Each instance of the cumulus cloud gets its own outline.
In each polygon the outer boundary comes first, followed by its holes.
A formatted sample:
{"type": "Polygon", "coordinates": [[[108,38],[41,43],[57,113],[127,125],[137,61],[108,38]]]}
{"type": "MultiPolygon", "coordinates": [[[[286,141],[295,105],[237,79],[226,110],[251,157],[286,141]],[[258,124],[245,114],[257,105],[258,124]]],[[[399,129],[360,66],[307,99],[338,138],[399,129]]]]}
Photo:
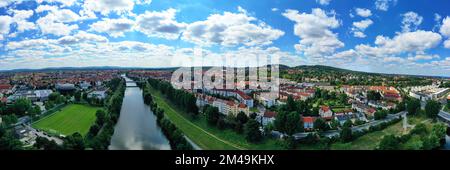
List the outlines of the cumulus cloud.
{"type": "Polygon", "coordinates": [[[321,5],[330,5],[328,4],[332,1],[330,0],[317,0],[315,1],[321,5]]]}
{"type": "Polygon", "coordinates": [[[327,55],[335,52],[335,50],[344,46],[344,43],[339,40],[337,33],[334,33],[330,30],[337,28],[342,24],[335,18],[334,14],[330,15],[321,9],[315,8],[317,9],[313,9],[311,13],[300,13],[296,10],[286,10],[282,15],[295,22],[294,30],[294,34],[300,38],[299,44],[295,45],[296,50],[303,53],[308,56],[318,56],[327,55]]]}
{"type": "MultiPolygon", "coordinates": [[[[448,38],[450,38],[450,17],[447,16],[447,17],[443,19],[442,24],[439,30],[440,33],[444,36],[448,38]]],[[[447,39],[444,43],[444,47],[450,49],[450,39],[447,39]]]]}
{"type": "Polygon", "coordinates": [[[395,5],[397,2],[397,0],[376,0],[375,2],[375,6],[377,10],[386,11],[388,10],[391,5],[395,5]]]}
{"type": "Polygon", "coordinates": [[[12,10],[13,16],[13,21],[17,24],[17,28],[18,32],[22,32],[28,30],[32,30],[36,28],[35,24],[32,22],[27,21],[27,19],[31,17],[34,13],[33,10],[12,10]]]}
{"type": "Polygon", "coordinates": [[[74,30],[78,29],[78,25],[76,24],[66,24],[62,22],[72,22],[77,20],[77,18],[72,18],[75,16],[68,14],[70,15],[57,15],[54,13],[49,13],[49,14],[43,17],[39,18],[36,22],[40,30],[43,34],[52,34],[58,36],[68,35],[74,30]]]}
{"type": "Polygon", "coordinates": [[[186,31],[183,32],[182,39],[200,45],[212,45],[235,46],[242,44],[247,46],[266,45],[271,44],[275,40],[285,34],[282,30],[275,29],[263,22],[258,20],[254,17],[248,16],[244,9],[237,13],[225,12],[222,14],[211,14],[206,20],[194,22],[190,24],[186,27],[186,31]]]}
{"type": "Polygon", "coordinates": [[[122,37],[124,36],[124,32],[130,31],[133,29],[134,21],[126,18],[115,19],[111,19],[107,18],[97,22],[90,25],[90,30],[102,33],[106,33],[111,36],[114,37],[122,37]]]}
{"type": "Polygon", "coordinates": [[[356,14],[362,17],[368,17],[372,15],[371,10],[363,8],[356,8],[355,10],[356,14]]]}
{"type": "Polygon", "coordinates": [[[369,27],[369,26],[373,24],[373,21],[369,19],[367,19],[357,22],[353,22],[351,30],[354,34],[355,37],[362,38],[366,37],[367,36],[363,33],[365,29],[369,27]]]}
{"type": "Polygon", "coordinates": [[[436,55],[421,54],[417,54],[417,55],[410,57],[408,57],[408,60],[416,61],[419,60],[425,60],[438,59],[440,58],[439,55],[434,54],[436,55]]]}
{"type": "Polygon", "coordinates": [[[180,23],[176,21],[175,16],[177,11],[171,8],[164,11],[158,12],[154,11],[152,12],[148,11],[136,17],[136,30],[140,31],[150,37],[157,37],[169,39],[177,39],[180,35],[180,33],[184,30],[187,25],[186,23],[180,23]]]}
{"type": "Polygon", "coordinates": [[[426,50],[437,46],[440,42],[442,38],[439,34],[429,31],[417,30],[419,31],[401,33],[392,38],[381,36],[377,36],[375,42],[376,46],[373,47],[368,45],[358,45],[354,48],[360,53],[367,56],[378,57],[383,57],[405,53],[412,52],[422,52],[426,50]]]}
{"type": "Polygon", "coordinates": [[[418,26],[422,23],[423,19],[423,17],[414,12],[410,11],[401,15],[403,16],[402,23],[402,31],[404,32],[408,32],[416,30],[418,26]]]}
{"type": "Polygon", "coordinates": [[[12,18],[10,16],[4,15],[0,15],[0,40],[3,40],[4,39],[4,35],[9,33],[10,31],[10,26],[12,22],[12,18]]]}
{"type": "Polygon", "coordinates": [[[152,0],[86,0],[85,2],[84,0],[83,8],[88,11],[100,12],[103,15],[107,15],[111,12],[114,12],[120,14],[124,13],[129,12],[133,9],[135,4],[150,4],[152,0]]]}
{"type": "Polygon", "coordinates": [[[99,35],[95,34],[88,33],[84,31],[79,31],[78,33],[72,36],[66,36],[62,37],[57,40],[58,43],[63,45],[80,43],[83,42],[91,42],[95,43],[100,42],[107,42],[108,40],[107,38],[99,35]]]}
{"type": "Polygon", "coordinates": [[[53,3],[62,4],[63,7],[69,7],[74,5],[77,1],[78,0],[36,0],[40,5],[42,2],[53,3]]]}

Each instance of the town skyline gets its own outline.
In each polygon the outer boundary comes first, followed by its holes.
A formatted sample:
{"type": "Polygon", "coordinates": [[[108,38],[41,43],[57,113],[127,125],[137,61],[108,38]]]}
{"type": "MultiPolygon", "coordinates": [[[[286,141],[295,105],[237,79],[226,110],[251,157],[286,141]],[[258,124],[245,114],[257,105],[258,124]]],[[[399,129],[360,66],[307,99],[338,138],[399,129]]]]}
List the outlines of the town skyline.
{"type": "Polygon", "coordinates": [[[231,55],[237,58],[244,58],[250,55],[267,55],[280,57],[280,63],[290,66],[307,65],[323,65],[352,70],[375,73],[439,76],[450,76],[450,13],[445,8],[449,2],[439,1],[436,5],[423,1],[382,0],[345,2],[334,0],[305,0],[292,2],[280,1],[213,1],[206,0],[193,2],[182,0],[178,1],[140,0],[89,1],[70,0],[66,1],[56,0],[11,0],[0,3],[0,70],[27,69],[37,69],[53,67],[76,67],[109,66],[134,67],[178,67],[186,60],[192,58],[196,48],[203,52],[208,65],[214,65],[221,56],[231,55]]]}

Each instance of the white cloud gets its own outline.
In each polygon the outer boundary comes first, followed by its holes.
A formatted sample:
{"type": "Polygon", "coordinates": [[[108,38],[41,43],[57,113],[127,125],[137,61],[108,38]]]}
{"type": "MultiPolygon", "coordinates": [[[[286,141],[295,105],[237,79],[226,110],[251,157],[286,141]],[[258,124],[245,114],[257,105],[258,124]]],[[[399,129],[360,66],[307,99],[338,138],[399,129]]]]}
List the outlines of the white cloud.
{"type": "Polygon", "coordinates": [[[68,7],[73,6],[76,2],[78,0],[36,0],[40,5],[42,2],[53,3],[62,4],[63,7],[68,7]]]}
{"type": "Polygon", "coordinates": [[[275,40],[284,35],[283,31],[273,28],[261,21],[260,21],[253,17],[249,16],[241,10],[241,12],[239,13],[224,12],[223,14],[213,14],[208,17],[207,20],[194,22],[188,25],[185,32],[183,34],[182,39],[191,42],[201,45],[212,45],[214,44],[226,46],[234,46],[242,44],[247,46],[266,45],[271,44],[275,40]]]}
{"type": "Polygon", "coordinates": [[[100,21],[99,21],[90,25],[90,30],[102,33],[106,33],[111,36],[114,37],[123,37],[125,32],[133,30],[134,21],[125,18],[115,19],[111,19],[107,18],[100,21]]]}
{"type": "Polygon", "coordinates": [[[332,1],[330,0],[317,0],[315,1],[321,5],[330,5],[328,4],[332,1]]]}
{"type": "Polygon", "coordinates": [[[19,4],[25,0],[1,0],[0,3],[0,8],[10,6],[8,5],[15,4],[13,3],[19,4]]]}
{"type": "Polygon", "coordinates": [[[381,36],[377,36],[375,42],[376,46],[374,47],[367,45],[358,45],[354,48],[358,51],[358,53],[362,54],[366,56],[377,57],[383,57],[405,53],[412,52],[422,52],[426,50],[437,46],[440,42],[442,38],[439,34],[429,31],[418,30],[414,32],[407,32],[401,33],[397,35],[392,39],[387,37],[381,36]]]}
{"type": "Polygon", "coordinates": [[[405,32],[415,31],[420,24],[422,23],[423,19],[423,17],[414,12],[410,11],[409,12],[402,14],[403,18],[402,23],[402,31],[405,32]]]}
{"type": "Polygon", "coordinates": [[[355,10],[357,15],[361,16],[362,17],[368,17],[372,15],[371,10],[363,8],[356,8],[355,10]]]}
{"type": "Polygon", "coordinates": [[[392,3],[392,5],[395,5],[397,2],[397,0],[376,0],[375,3],[375,5],[376,9],[384,11],[387,11],[392,3]]]}
{"type": "Polygon", "coordinates": [[[157,37],[169,39],[177,39],[180,35],[180,34],[188,24],[183,23],[178,23],[175,18],[177,10],[171,8],[164,11],[158,12],[151,12],[147,11],[144,13],[136,17],[136,30],[142,32],[150,37],[157,37]]]}
{"type": "MultiPolygon", "coordinates": [[[[442,24],[439,30],[440,33],[444,36],[448,38],[450,38],[450,17],[447,16],[447,17],[443,19],[442,24]]],[[[449,48],[450,50],[450,39],[449,39],[444,42],[444,46],[445,48],[449,48]]]]}
{"type": "Polygon", "coordinates": [[[107,42],[108,40],[107,38],[99,35],[88,33],[83,31],[79,31],[78,33],[72,36],[65,36],[58,39],[58,43],[63,45],[80,43],[83,42],[107,42]]]}
{"type": "Polygon", "coordinates": [[[0,15],[0,40],[3,40],[4,39],[4,35],[9,33],[10,31],[10,26],[12,22],[12,18],[10,16],[4,15],[0,15]]]}
{"type": "Polygon", "coordinates": [[[439,55],[432,55],[422,54],[418,54],[412,57],[408,57],[408,60],[416,61],[419,60],[425,60],[438,59],[440,58],[439,55]]]}
{"type": "Polygon", "coordinates": [[[286,10],[283,15],[296,23],[294,27],[294,34],[300,37],[299,44],[296,44],[295,47],[298,52],[303,52],[307,56],[321,56],[329,54],[334,53],[335,50],[344,46],[344,43],[339,40],[337,34],[332,32],[331,29],[337,28],[342,24],[337,20],[334,15],[330,15],[326,14],[323,10],[317,8],[312,10],[312,13],[300,13],[295,10],[286,10]]]}
{"type": "Polygon", "coordinates": [[[47,11],[55,11],[59,9],[57,6],[45,5],[39,5],[35,10],[36,13],[41,13],[47,11]]]}
{"type": "Polygon", "coordinates": [[[120,14],[132,11],[134,7],[135,3],[138,4],[147,4],[151,3],[151,0],[86,0],[85,2],[84,0],[83,8],[88,11],[100,12],[103,15],[107,15],[111,12],[115,12],[119,14],[120,14]]]}
{"type": "Polygon", "coordinates": [[[271,11],[275,12],[279,10],[278,8],[272,8],[271,11]]]}
{"type": "Polygon", "coordinates": [[[32,22],[26,20],[32,16],[33,16],[34,12],[31,10],[12,10],[13,16],[13,23],[14,21],[17,25],[17,28],[18,32],[22,32],[28,30],[32,30],[36,28],[36,25],[32,22]]]}
{"type": "Polygon", "coordinates": [[[355,37],[361,38],[365,38],[367,36],[362,32],[364,32],[366,28],[367,28],[374,23],[373,22],[373,21],[369,19],[367,19],[357,22],[353,22],[351,30],[353,33],[355,37]]]}
{"type": "Polygon", "coordinates": [[[78,29],[78,25],[74,24],[71,25],[62,23],[60,22],[56,22],[57,18],[56,16],[48,15],[47,16],[40,18],[36,21],[36,22],[40,29],[43,34],[52,34],[58,36],[68,35],[74,30],[78,29]]]}

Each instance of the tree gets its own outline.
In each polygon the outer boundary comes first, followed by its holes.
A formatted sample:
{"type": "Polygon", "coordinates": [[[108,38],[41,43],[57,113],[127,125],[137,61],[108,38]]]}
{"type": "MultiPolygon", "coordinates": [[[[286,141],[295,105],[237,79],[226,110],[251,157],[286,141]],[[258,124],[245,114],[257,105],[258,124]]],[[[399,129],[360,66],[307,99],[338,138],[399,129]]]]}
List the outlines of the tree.
{"type": "Polygon", "coordinates": [[[400,142],[398,138],[394,135],[388,135],[384,136],[380,143],[378,148],[381,150],[394,150],[399,149],[400,142]]]}
{"type": "Polygon", "coordinates": [[[376,111],[374,114],[374,119],[377,120],[385,119],[388,113],[386,112],[388,111],[382,110],[378,110],[380,111],[376,111]]]}
{"type": "Polygon", "coordinates": [[[77,132],[65,138],[64,141],[63,145],[64,149],[71,150],[83,150],[85,149],[85,145],[83,137],[77,132]]]}
{"type": "Polygon", "coordinates": [[[348,142],[352,140],[353,136],[351,128],[347,126],[344,126],[341,131],[340,134],[340,136],[343,142],[348,142]]]}
{"type": "Polygon", "coordinates": [[[241,112],[238,113],[236,117],[236,120],[239,122],[237,123],[244,124],[245,124],[249,119],[245,113],[241,111],[241,112]]]}
{"type": "Polygon", "coordinates": [[[79,102],[81,99],[82,93],[79,91],[77,91],[77,93],[76,91],[74,95],[75,101],[79,102]]]}
{"type": "Polygon", "coordinates": [[[22,143],[17,139],[15,137],[11,131],[0,128],[0,150],[22,150],[22,143]]]}
{"type": "Polygon", "coordinates": [[[261,133],[259,129],[259,125],[258,122],[253,119],[250,119],[245,125],[244,130],[247,141],[254,143],[259,142],[262,138],[262,137],[261,133]]]}
{"type": "Polygon", "coordinates": [[[97,110],[96,115],[96,121],[98,125],[103,125],[106,121],[107,117],[106,119],[106,112],[103,110],[97,110]]]}
{"type": "Polygon", "coordinates": [[[287,116],[287,121],[285,123],[285,129],[287,134],[290,135],[294,134],[294,133],[299,131],[302,126],[300,125],[302,124],[300,120],[300,115],[296,112],[290,112],[287,116]]]}
{"type": "Polygon", "coordinates": [[[294,100],[292,96],[290,95],[289,95],[286,103],[287,109],[287,111],[291,112],[292,111],[297,111],[297,105],[294,100]]]}
{"type": "Polygon", "coordinates": [[[32,108],[32,104],[31,101],[25,98],[19,98],[21,99],[17,99],[14,104],[11,105],[12,112],[16,114],[17,115],[21,116],[25,115],[27,111],[28,111],[32,108]]]}
{"type": "Polygon", "coordinates": [[[332,119],[330,124],[330,128],[334,130],[337,130],[340,125],[339,121],[335,119],[332,119]]]}
{"type": "Polygon", "coordinates": [[[319,118],[315,120],[314,125],[314,129],[321,131],[324,131],[328,129],[329,127],[326,123],[322,118],[319,118]]]}
{"type": "Polygon", "coordinates": [[[343,125],[343,127],[351,127],[353,124],[353,122],[349,119],[345,121],[343,125]]]}
{"type": "Polygon", "coordinates": [[[413,98],[407,101],[407,110],[409,114],[413,114],[413,115],[417,113],[417,112],[420,107],[420,101],[417,99],[413,98]]]}
{"type": "Polygon", "coordinates": [[[344,93],[340,93],[342,94],[339,94],[338,98],[339,102],[343,104],[347,103],[347,98],[348,96],[344,93]]]}
{"type": "Polygon", "coordinates": [[[371,90],[367,92],[367,99],[370,100],[376,100],[376,101],[381,99],[381,95],[380,93],[376,91],[371,90]]]}
{"type": "Polygon", "coordinates": [[[36,139],[36,144],[35,142],[34,147],[39,148],[37,149],[52,150],[59,150],[60,148],[56,143],[56,142],[52,140],[48,140],[47,138],[38,136],[36,139]]]}
{"type": "Polygon", "coordinates": [[[436,117],[438,114],[441,108],[441,104],[439,102],[432,100],[430,100],[426,103],[425,110],[426,115],[430,118],[436,118],[436,117]]]}
{"type": "Polygon", "coordinates": [[[206,114],[205,112],[207,120],[210,125],[216,125],[220,115],[217,107],[210,106],[206,106],[208,107],[206,110],[206,114]]]}

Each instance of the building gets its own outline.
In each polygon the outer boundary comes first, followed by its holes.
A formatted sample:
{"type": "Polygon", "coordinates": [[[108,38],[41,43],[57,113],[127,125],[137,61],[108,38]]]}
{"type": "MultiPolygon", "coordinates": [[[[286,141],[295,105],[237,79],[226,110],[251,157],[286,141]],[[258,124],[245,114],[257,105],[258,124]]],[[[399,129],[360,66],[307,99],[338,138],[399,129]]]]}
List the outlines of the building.
{"type": "Polygon", "coordinates": [[[7,94],[12,93],[12,86],[8,84],[0,84],[0,93],[3,94],[7,94]]]}
{"type": "Polygon", "coordinates": [[[35,90],[34,92],[36,99],[36,101],[42,101],[40,102],[48,100],[49,95],[52,93],[53,93],[53,91],[48,89],[46,90],[35,90]]]}
{"type": "Polygon", "coordinates": [[[70,83],[66,83],[62,84],[58,83],[57,85],[56,83],[56,89],[59,91],[71,91],[76,90],[75,85],[70,83]]]}
{"type": "Polygon", "coordinates": [[[107,95],[107,91],[105,90],[96,90],[98,91],[93,91],[89,93],[88,93],[87,97],[90,98],[103,99],[101,100],[106,99],[107,95]]]}
{"type": "Polygon", "coordinates": [[[85,82],[81,82],[79,85],[79,86],[82,90],[86,90],[90,88],[91,86],[92,85],[88,82],[84,81],[85,82]]]}
{"type": "Polygon", "coordinates": [[[302,117],[302,119],[305,131],[306,130],[312,130],[314,127],[314,122],[316,118],[314,117],[302,117]]]}
{"type": "Polygon", "coordinates": [[[266,110],[264,113],[264,116],[263,114],[261,122],[263,126],[267,126],[266,125],[273,122],[274,121],[277,114],[277,112],[271,111],[266,110]]]}
{"type": "Polygon", "coordinates": [[[328,120],[332,119],[333,113],[329,106],[324,106],[326,105],[322,106],[321,106],[319,110],[319,113],[320,117],[325,118],[323,119],[328,120]]]}
{"type": "Polygon", "coordinates": [[[440,88],[436,85],[430,85],[426,86],[421,86],[411,87],[410,90],[409,95],[414,98],[421,100],[421,101],[436,100],[440,98],[445,96],[449,91],[450,93],[450,88],[440,88]]]}
{"type": "Polygon", "coordinates": [[[236,90],[237,96],[236,96],[238,100],[242,103],[243,103],[249,107],[253,107],[253,99],[249,96],[243,92],[238,90],[236,90]]]}
{"type": "Polygon", "coordinates": [[[368,105],[375,108],[380,108],[384,110],[388,110],[393,109],[396,107],[396,104],[391,102],[384,102],[374,101],[370,101],[369,100],[368,105]]]}
{"type": "Polygon", "coordinates": [[[269,92],[262,92],[258,93],[255,93],[255,99],[259,101],[259,103],[260,103],[265,106],[267,107],[271,107],[276,104],[276,102],[277,94],[276,94],[269,92]]]}

